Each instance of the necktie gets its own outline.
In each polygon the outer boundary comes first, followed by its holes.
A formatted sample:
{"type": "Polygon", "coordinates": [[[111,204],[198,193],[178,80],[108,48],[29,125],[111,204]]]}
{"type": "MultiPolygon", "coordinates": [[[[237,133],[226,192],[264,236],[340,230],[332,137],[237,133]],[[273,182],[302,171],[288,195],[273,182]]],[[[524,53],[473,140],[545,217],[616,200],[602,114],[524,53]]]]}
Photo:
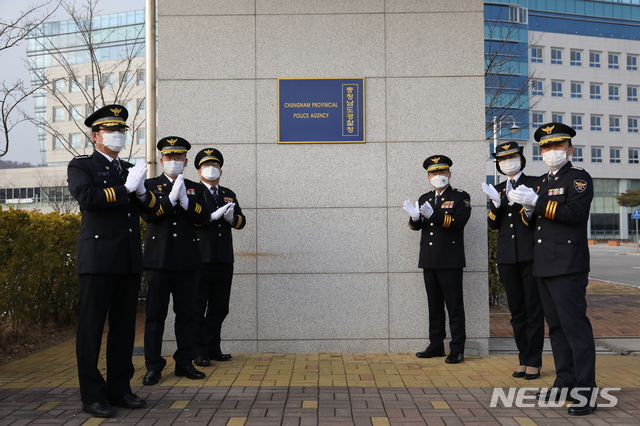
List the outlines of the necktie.
{"type": "Polygon", "coordinates": [[[119,177],[121,178],[123,177],[122,172],[122,168],[119,161],[116,159],[112,161],[112,164],[115,169],[116,170],[119,177]]]}
{"type": "Polygon", "coordinates": [[[516,189],[516,183],[514,179],[510,179],[510,183],[512,188],[515,189],[516,189]]]}
{"type": "Polygon", "coordinates": [[[439,197],[441,196],[437,195],[435,197],[435,203],[433,204],[437,205],[439,202],[439,197]]]}
{"type": "Polygon", "coordinates": [[[211,191],[213,199],[213,202],[216,206],[218,202],[217,190],[217,187],[211,187],[211,191]]]}

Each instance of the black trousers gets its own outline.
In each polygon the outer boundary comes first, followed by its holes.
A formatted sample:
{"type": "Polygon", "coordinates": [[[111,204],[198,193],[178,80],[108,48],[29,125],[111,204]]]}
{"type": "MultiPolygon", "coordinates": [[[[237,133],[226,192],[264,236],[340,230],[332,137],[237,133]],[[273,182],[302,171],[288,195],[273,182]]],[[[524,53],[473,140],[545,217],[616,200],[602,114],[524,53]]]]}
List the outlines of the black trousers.
{"type": "Polygon", "coordinates": [[[542,304],[549,329],[549,333],[556,370],[556,377],[553,387],[580,387],[595,388],[595,362],[596,358],[594,337],[590,321],[586,314],[587,305],[585,296],[588,283],[588,272],[549,277],[538,277],[539,287],[542,304]]]}
{"type": "Polygon", "coordinates": [[[444,347],[444,340],[446,336],[446,329],[445,306],[448,313],[451,333],[450,352],[464,353],[466,338],[465,316],[463,296],[463,268],[454,269],[423,269],[423,275],[428,299],[429,317],[429,347],[435,349],[444,347]]]}
{"type": "Polygon", "coordinates": [[[195,354],[206,356],[221,352],[221,329],[224,321],[229,312],[229,304],[234,267],[234,263],[205,263],[200,275],[196,304],[196,312],[198,320],[196,335],[196,345],[195,354]]]}
{"type": "Polygon", "coordinates": [[[130,381],[135,371],[132,360],[132,356],[135,334],[135,326],[138,294],[141,278],[140,274],[114,274],[108,275],[82,274],[78,276],[80,282],[78,311],[79,315],[76,343],[76,352],[79,383],[82,402],[86,404],[103,401],[110,397],[118,397],[131,392],[130,381]],[[108,315],[108,328],[106,352],[106,382],[98,367],[98,362],[105,323],[108,315]]]}
{"type": "Polygon", "coordinates": [[[166,318],[168,311],[170,296],[173,296],[173,308],[175,315],[175,332],[177,348],[173,356],[177,366],[185,367],[191,365],[194,357],[194,347],[196,323],[195,306],[198,277],[198,271],[174,271],[159,269],[147,269],[146,274],[148,288],[146,306],[146,315],[144,341],[145,353],[145,363],[147,370],[155,370],[160,371],[166,366],[166,361],[162,356],[162,344],[166,318]]]}
{"type": "Polygon", "coordinates": [[[512,264],[498,264],[499,274],[506,291],[508,305],[511,315],[511,323],[514,333],[514,337],[519,353],[519,364],[534,367],[539,367],[543,364],[541,358],[544,342],[544,315],[539,293],[537,280],[533,275],[533,260],[512,264]]]}

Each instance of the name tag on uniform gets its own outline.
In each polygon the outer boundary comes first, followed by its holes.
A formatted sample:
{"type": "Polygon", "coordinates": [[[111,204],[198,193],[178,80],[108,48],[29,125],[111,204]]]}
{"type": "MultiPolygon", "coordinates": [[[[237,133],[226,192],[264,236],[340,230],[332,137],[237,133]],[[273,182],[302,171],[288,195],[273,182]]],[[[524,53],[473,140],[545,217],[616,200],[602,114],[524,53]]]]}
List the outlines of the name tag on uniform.
{"type": "Polygon", "coordinates": [[[99,177],[109,176],[110,174],[110,172],[106,171],[98,171],[97,174],[99,177]]]}
{"type": "Polygon", "coordinates": [[[565,193],[565,189],[564,187],[562,188],[557,188],[549,189],[548,192],[548,196],[555,196],[562,195],[565,193]]]}
{"type": "Polygon", "coordinates": [[[455,202],[453,201],[447,201],[442,203],[441,208],[448,209],[453,208],[455,202]]]}

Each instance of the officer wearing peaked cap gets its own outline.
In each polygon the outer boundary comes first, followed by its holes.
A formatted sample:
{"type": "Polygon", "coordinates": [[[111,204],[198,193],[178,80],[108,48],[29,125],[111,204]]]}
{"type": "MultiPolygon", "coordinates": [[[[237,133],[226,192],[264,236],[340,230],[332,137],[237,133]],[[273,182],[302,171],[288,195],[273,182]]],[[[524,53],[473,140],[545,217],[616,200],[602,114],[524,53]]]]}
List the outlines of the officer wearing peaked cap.
{"type": "MultiPolygon", "coordinates": [[[[508,193],[509,200],[524,206],[523,220],[534,228],[534,263],[533,272],[538,280],[540,295],[548,325],[556,370],[555,388],[575,389],[588,403],[574,402],[569,408],[569,415],[584,415],[592,413],[596,409],[594,395],[597,391],[595,379],[595,348],[592,328],[586,313],[587,304],[585,297],[590,266],[587,236],[590,205],[593,198],[593,184],[591,176],[585,170],[572,166],[569,160],[573,150],[571,140],[576,134],[575,130],[562,123],[553,122],[542,125],[535,131],[534,138],[539,144],[543,160],[549,168],[549,173],[542,176],[530,187],[523,185],[508,193]]],[[[550,393],[538,395],[542,398],[551,398],[550,393]]]]}
{"type": "Polygon", "coordinates": [[[144,262],[148,287],[144,341],[146,373],[143,379],[143,385],[153,385],[158,383],[166,363],[162,355],[162,345],[165,323],[171,296],[175,315],[175,331],[177,348],[173,355],[175,362],[175,375],[195,379],[203,379],[206,375],[193,366],[195,336],[197,320],[194,310],[199,271],[202,267],[195,229],[208,222],[209,215],[202,185],[184,178],[183,172],[188,163],[187,154],[192,145],[185,139],[177,136],[169,136],[158,140],[157,147],[161,154],[160,163],[163,169],[162,175],[146,180],[145,185],[148,191],[155,193],[160,209],[154,214],[143,214],[143,218],[148,224],[146,230],[144,262]]]}
{"type": "Polygon", "coordinates": [[[434,189],[422,195],[414,205],[410,200],[405,201],[403,208],[410,214],[409,227],[413,230],[421,230],[419,265],[423,270],[424,281],[428,298],[429,316],[429,345],[425,351],[419,352],[415,355],[422,358],[445,357],[444,341],[446,334],[445,305],[448,313],[451,333],[450,353],[444,361],[448,363],[459,363],[463,361],[466,337],[465,314],[463,300],[463,269],[466,265],[464,249],[464,227],[468,221],[471,213],[470,198],[466,192],[451,187],[450,183],[452,160],[444,155],[429,156],[422,165],[427,171],[430,182],[434,189]]]}
{"type": "Polygon", "coordinates": [[[240,230],[247,224],[235,193],[230,189],[219,185],[224,159],[219,150],[212,148],[205,148],[195,156],[195,166],[205,192],[207,206],[211,214],[209,220],[197,231],[204,268],[200,276],[196,305],[196,313],[198,320],[196,339],[196,355],[195,364],[199,366],[209,366],[212,360],[225,362],[233,357],[229,354],[223,353],[221,349],[221,331],[222,325],[229,311],[230,294],[234,268],[234,257],[232,237],[232,229],[240,230]]]}
{"type": "Polygon", "coordinates": [[[495,187],[482,183],[483,190],[491,199],[488,224],[491,229],[498,230],[496,262],[498,266],[500,278],[505,287],[518,354],[519,362],[513,377],[531,380],[539,377],[542,360],[541,356],[544,342],[544,317],[536,279],[533,274],[534,231],[522,222],[520,214],[523,207],[519,204],[510,203],[506,194],[521,185],[532,186],[537,178],[528,176],[523,173],[526,163],[522,147],[514,140],[497,145],[492,155],[496,161],[496,167],[499,172],[508,176],[508,180],[502,182],[495,187]]]}
{"type": "Polygon", "coordinates": [[[129,408],[142,408],[146,402],[133,394],[129,383],[135,371],[131,357],[134,341],[137,304],[143,266],[139,224],[140,212],[154,213],[158,207],[155,195],[144,188],[147,167],[144,161],[137,162],[135,166],[119,159],[118,154],[125,145],[128,113],[125,107],[113,104],[100,108],[84,120],[86,126],[91,128],[91,136],[96,148],[92,154],[75,157],[68,165],[68,184],[70,192],[79,203],[82,215],[82,223],[77,245],[77,269],[80,284],[78,309],[79,315],[76,349],[80,392],[84,411],[98,417],[109,417],[115,413],[114,405],[129,408]],[[110,317],[107,341],[107,375],[105,380],[97,366],[106,317],[110,317]]]}

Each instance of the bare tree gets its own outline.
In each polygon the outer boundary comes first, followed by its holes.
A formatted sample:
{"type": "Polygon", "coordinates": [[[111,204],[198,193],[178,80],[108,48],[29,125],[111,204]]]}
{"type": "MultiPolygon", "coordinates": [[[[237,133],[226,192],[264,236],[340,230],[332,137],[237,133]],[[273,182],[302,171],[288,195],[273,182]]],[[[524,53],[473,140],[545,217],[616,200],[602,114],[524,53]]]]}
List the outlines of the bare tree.
{"type": "MultiPolygon", "coordinates": [[[[14,47],[26,38],[40,25],[52,16],[59,7],[62,0],[50,0],[38,5],[30,6],[24,11],[20,12],[19,16],[10,20],[0,17],[0,51],[14,47]]],[[[0,157],[6,155],[9,149],[10,141],[9,136],[12,129],[20,123],[27,120],[26,116],[20,105],[38,89],[25,85],[24,81],[19,79],[14,82],[0,81],[0,128],[4,141],[4,146],[0,148],[0,157]]]]}
{"type": "MultiPolygon", "coordinates": [[[[77,94],[81,94],[82,104],[93,110],[111,103],[125,104],[131,102],[133,108],[129,108],[129,121],[133,139],[144,124],[140,111],[142,104],[145,100],[143,91],[142,97],[135,98],[140,102],[132,102],[134,97],[140,92],[136,87],[136,81],[139,75],[144,75],[144,61],[138,60],[144,48],[144,27],[133,30],[126,36],[127,42],[117,47],[120,49],[118,58],[105,58],[101,51],[110,45],[112,34],[123,29],[105,29],[94,26],[99,13],[97,7],[100,0],[87,0],[79,5],[72,1],[64,1],[62,7],[69,15],[75,29],[71,32],[75,35],[74,52],[60,46],[39,27],[32,35],[45,54],[50,56],[56,69],[54,75],[51,67],[40,66],[34,61],[30,61],[28,67],[41,90],[45,90],[49,99],[53,99],[66,108],[71,117],[74,113],[72,105],[78,103],[77,94]],[[79,46],[88,60],[78,64],[75,59],[79,46]],[[58,85],[66,86],[67,83],[76,90],[73,95],[65,90],[59,90],[58,85]]],[[[75,155],[80,154],[67,135],[63,134],[56,125],[44,117],[36,115],[28,119],[59,141],[67,151],[75,155]]],[[[87,144],[95,145],[83,124],[83,118],[71,120],[79,132],[85,134],[87,144]]],[[[132,142],[129,158],[137,153],[132,142]]],[[[77,112],[76,116],[85,115],[77,112]]]]}
{"type": "Polygon", "coordinates": [[[55,211],[62,213],[74,213],[79,211],[79,205],[69,191],[65,177],[60,177],[53,180],[47,178],[39,173],[36,180],[40,188],[40,201],[45,202],[55,211]]]}

